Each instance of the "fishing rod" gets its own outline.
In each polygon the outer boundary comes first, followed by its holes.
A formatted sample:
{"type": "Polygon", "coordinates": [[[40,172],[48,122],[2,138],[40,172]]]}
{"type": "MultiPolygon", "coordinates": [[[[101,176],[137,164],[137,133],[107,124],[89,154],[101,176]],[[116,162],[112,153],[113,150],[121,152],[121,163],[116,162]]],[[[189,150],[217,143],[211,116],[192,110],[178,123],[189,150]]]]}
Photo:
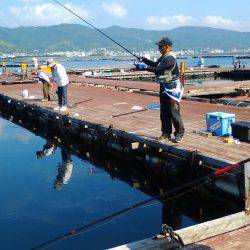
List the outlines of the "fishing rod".
{"type": "Polygon", "coordinates": [[[116,41],[99,29],[97,28],[89,22],[84,19],[80,16],[64,5],[58,1],[56,0],[51,0],[61,6],[68,11],[87,24],[93,28],[104,36],[109,39],[116,44],[122,48],[127,52],[139,60],[140,58],[140,57],[136,55],[132,52],[116,41]]]}
{"type": "MultiPolygon", "coordinates": [[[[215,178],[220,175],[225,173],[250,161],[250,158],[247,159],[235,164],[227,166],[221,169],[217,170],[213,173],[182,185],[166,192],[162,194],[160,194],[149,199],[130,206],[124,209],[109,215],[100,219],[95,220],[92,222],[84,226],[78,227],[80,228],[73,229],[66,233],[53,239],[32,248],[33,249],[43,249],[64,239],[71,236],[72,237],[75,235],[96,225],[123,215],[135,209],[143,206],[150,203],[155,200],[160,199],[161,199],[165,200],[167,195],[168,196],[172,195],[181,190],[188,187],[198,185],[200,186],[205,184],[207,180],[215,178]]],[[[168,200],[181,196],[182,195],[177,195],[179,196],[170,197],[168,200]]]]}
{"type": "Polygon", "coordinates": [[[149,110],[158,110],[160,109],[159,105],[157,105],[151,104],[146,107],[146,108],[138,110],[128,112],[120,114],[114,115],[109,116],[112,118],[114,118],[127,115],[137,113],[143,112],[149,110]]]}
{"type": "Polygon", "coordinates": [[[69,108],[74,108],[83,103],[89,102],[90,101],[94,99],[92,98],[88,99],[85,99],[87,100],[77,102],[72,105],[69,105],[69,108]]]}

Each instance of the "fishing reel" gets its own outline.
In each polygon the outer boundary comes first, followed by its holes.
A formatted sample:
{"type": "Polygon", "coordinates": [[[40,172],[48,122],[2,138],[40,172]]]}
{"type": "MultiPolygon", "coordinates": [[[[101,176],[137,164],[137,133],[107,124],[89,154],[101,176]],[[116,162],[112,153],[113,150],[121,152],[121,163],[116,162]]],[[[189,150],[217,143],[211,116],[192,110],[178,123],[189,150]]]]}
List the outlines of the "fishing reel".
{"type": "Polygon", "coordinates": [[[143,61],[142,57],[138,57],[136,61],[135,60],[134,64],[136,68],[136,70],[141,71],[146,69],[147,67],[144,63],[143,65],[143,61]]]}

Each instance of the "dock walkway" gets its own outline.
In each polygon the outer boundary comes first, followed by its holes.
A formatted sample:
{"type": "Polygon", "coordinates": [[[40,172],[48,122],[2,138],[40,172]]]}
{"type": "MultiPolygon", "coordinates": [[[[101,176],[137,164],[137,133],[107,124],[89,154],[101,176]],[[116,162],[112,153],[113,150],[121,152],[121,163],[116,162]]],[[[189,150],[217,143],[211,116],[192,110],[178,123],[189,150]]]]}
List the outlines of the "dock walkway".
{"type": "MultiPolygon", "coordinates": [[[[40,126],[47,126],[47,130],[61,130],[64,125],[62,133],[67,140],[66,132],[71,136],[71,131],[76,131],[77,142],[87,140],[91,137],[91,146],[98,143],[96,129],[104,130],[106,136],[110,139],[107,131],[111,132],[111,140],[106,140],[104,145],[116,149],[123,154],[130,152],[134,159],[140,155],[146,162],[147,156],[152,158],[156,155],[161,157],[167,163],[168,159],[174,155],[187,165],[187,156],[199,155],[198,162],[195,166],[199,168],[209,167],[211,172],[221,167],[244,160],[249,158],[250,143],[228,144],[223,142],[223,138],[217,137],[204,137],[194,131],[206,130],[206,113],[217,111],[227,112],[236,114],[236,121],[249,121],[250,115],[250,109],[246,107],[238,107],[199,102],[184,99],[181,104],[181,109],[186,131],[183,143],[177,144],[169,141],[159,142],[156,138],[161,135],[159,110],[149,110],[117,117],[111,116],[130,112],[135,105],[146,109],[151,104],[159,104],[159,98],[154,95],[143,95],[139,92],[127,91],[118,91],[111,88],[100,87],[96,88],[90,85],[77,82],[69,85],[68,94],[70,109],[66,112],[56,112],[52,109],[57,105],[57,101],[41,102],[42,96],[42,84],[28,84],[0,85],[0,113],[10,112],[9,118],[15,120],[12,116],[17,116],[16,122],[23,123],[19,115],[25,114],[26,122],[32,124],[34,120],[40,122],[40,126]],[[31,99],[24,99],[21,92],[26,88],[29,92],[29,96],[35,96],[31,99]],[[94,133],[86,133],[87,129],[92,126],[94,133]],[[119,140],[126,137],[127,141],[119,140]],[[140,144],[134,147],[133,143],[140,144]]],[[[193,228],[181,229],[182,237],[187,245],[184,249],[249,249],[245,247],[249,242],[247,235],[249,234],[249,216],[247,220],[241,212],[226,219],[212,221],[209,228],[207,222],[197,225],[193,228]],[[197,232],[202,232],[202,235],[197,238],[197,232]],[[221,241],[228,243],[222,245],[221,241]],[[192,231],[193,235],[189,236],[192,231]]],[[[214,181],[214,185],[229,193],[242,198],[239,184],[236,176],[228,174],[223,180],[214,181]]],[[[145,249],[145,244],[149,245],[149,249],[165,249],[166,241],[153,242],[154,246],[150,248],[153,239],[147,239],[140,242],[131,243],[135,248],[125,245],[116,249],[145,249]],[[159,244],[163,247],[154,247],[159,244]]],[[[219,200],[223,197],[218,192],[219,200]]],[[[125,85],[121,83],[121,88],[125,85]]],[[[151,87],[154,83],[149,83],[151,87]]]]}
{"type": "Polygon", "coordinates": [[[250,226],[247,226],[240,229],[220,235],[215,236],[211,238],[198,242],[199,243],[189,245],[184,248],[186,250],[207,250],[211,249],[224,250],[248,250],[250,247],[250,237],[249,239],[250,231],[250,226]]]}
{"type": "MultiPolygon", "coordinates": [[[[244,211],[239,213],[235,214],[224,217],[185,228],[175,231],[182,239],[185,245],[182,249],[187,250],[248,250],[250,245],[249,232],[250,234],[250,220],[249,216],[244,215],[244,211]]],[[[147,238],[139,241],[126,244],[109,249],[112,250],[158,250],[177,249],[178,245],[175,241],[171,241],[170,238],[166,238],[155,240],[151,238],[147,238]]]]}
{"type": "MultiPolygon", "coordinates": [[[[92,100],[78,105],[70,109],[67,115],[73,118],[76,112],[80,115],[77,119],[86,121],[91,123],[100,124],[108,127],[111,125],[115,128],[124,131],[129,134],[136,134],[147,138],[156,139],[160,134],[160,124],[159,111],[153,110],[148,110],[143,112],[126,115],[115,118],[110,117],[113,115],[130,112],[133,106],[138,106],[145,108],[150,104],[159,104],[158,98],[154,96],[145,96],[135,93],[124,92],[107,89],[80,86],[72,84],[69,88],[69,101],[71,105],[92,98],[92,100]]],[[[208,112],[219,111],[235,113],[237,121],[249,121],[250,113],[250,108],[232,107],[204,103],[200,103],[184,100],[181,106],[181,110],[186,130],[184,140],[181,144],[177,144],[170,142],[165,142],[172,147],[190,152],[197,151],[201,154],[215,159],[219,159],[227,163],[235,163],[249,157],[250,147],[249,143],[241,143],[240,145],[224,143],[222,138],[214,137],[206,138],[192,131],[206,129],[205,114],[208,112]]],[[[25,86],[18,85],[0,86],[0,93],[22,101],[21,93],[24,88],[29,89],[29,95],[35,96],[35,100],[22,100],[28,103],[50,109],[56,106],[56,102],[41,102],[42,92],[40,84],[25,84],[25,86]]]]}

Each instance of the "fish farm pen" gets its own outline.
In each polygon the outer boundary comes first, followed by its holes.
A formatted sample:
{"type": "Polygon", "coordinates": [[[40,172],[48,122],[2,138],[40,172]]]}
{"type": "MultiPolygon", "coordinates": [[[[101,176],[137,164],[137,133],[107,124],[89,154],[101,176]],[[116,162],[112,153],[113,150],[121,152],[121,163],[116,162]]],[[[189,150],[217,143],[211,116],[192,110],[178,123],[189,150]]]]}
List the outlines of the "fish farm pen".
{"type": "MultiPolygon", "coordinates": [[[[249,122],[250,111],[248,106],[235,106],[217,104],[224,98],[231,101],[236,99],[248,103],[249,81],[228,83],[223,87],[211,85],[197,86],[187,84],[182,105],[182,113],[186,129],[184,140],[180,145],[172,142],[161,142],[157,140],[160,132],[159,110],[149,109],[150,105],[158,105],[158,86],[152,82],[103,79],[92,77],[84,77],[80,74],[71,72],[69,91],[70,106],[67,112],[53,111],[57,101],[41,102],[42,96],[41,85],[35,81],[24,83],[19,82],[13,78],[9,79],[9,84],[0,84],[0,115],[4,118],[13,122],[27,129],[36,134],[67,148],[73,154],[84,159],[103,161],[108,158],[118,163],[119,167],[105,166],[104,170],[112,176],[118,178],[147,194],[158,197],[159,193],[163,193],[194,180],[213,175],[214,172],[243,161],[249,157],[250,147],[249,143],[241,141],[237,144],[226,143],[222,137],[210,136],[203,132],[206,127],[206,113],[213,112],[225,112],[234,113],[238,121],[249,122]],[[26,88],[32,98],[23,98],[21,93],[26,88]],[[134,111],[135,106],[143,107],[141,110],[134,111]],[[150,189],[156,183],[164,184],[150,189]],[[213,96],[219,96],[215,103],[213,96]]],[[[201,185],[195,188],[198,203],[197,207],[204,207],[203,211],[204,217],[199,221],[198,211],[193,211],[179,200],[180,207],[197,218],[198,223],[206,223],[206,221],[239,212],[244,210],[246,191],[244,176],[244,163],[235,170],[224,174],[218,178],[211,178],[201,185]],[[213,204],[209,204],[212,199],[213,204]]],[[[147,249],[148,242],[144,241],[136,244],[127,249],[147,249]]],[[[246,219],[240,226],[244,226],[250,221],[246,219]]],[[[164,204],[164,198],[159,196],[158,200],[164,204]]],[[[159,242],[156,241],[151,249],[155,249],[159,242]]],[[[242,220],[242,213],[236,219],[242,220]]],[[[188,198],[192,203],[192,194],[188,198]]],[[[203,240],[209,237],[205,237],[198,240],[203,240]]],[[[201,225],[200,231],[204,231],[201,225]]],[[[186,240],[187,236],[182,236],[186,240]]]]}

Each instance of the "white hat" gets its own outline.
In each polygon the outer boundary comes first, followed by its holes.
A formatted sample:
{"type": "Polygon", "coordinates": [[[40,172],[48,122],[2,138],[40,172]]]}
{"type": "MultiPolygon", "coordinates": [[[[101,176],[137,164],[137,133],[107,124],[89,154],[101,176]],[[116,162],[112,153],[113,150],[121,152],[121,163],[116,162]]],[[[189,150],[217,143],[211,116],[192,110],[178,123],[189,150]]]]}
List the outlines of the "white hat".
{"type": "Polygon", "coordinates": [[[55,63],[54,59],[51,58],[47,60],[47,66],[50,68],[55,66],[56,65],[56,61],[55,63]]]}

